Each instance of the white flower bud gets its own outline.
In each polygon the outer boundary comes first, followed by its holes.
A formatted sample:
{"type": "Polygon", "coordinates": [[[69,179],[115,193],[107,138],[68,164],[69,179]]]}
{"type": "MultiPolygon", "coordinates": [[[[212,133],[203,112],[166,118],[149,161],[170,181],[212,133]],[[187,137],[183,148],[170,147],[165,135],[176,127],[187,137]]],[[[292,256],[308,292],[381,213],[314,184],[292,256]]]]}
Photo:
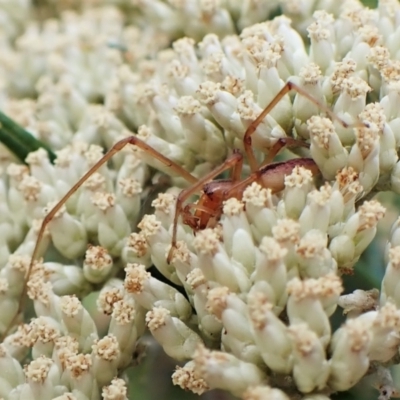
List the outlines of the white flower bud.
{"type": "Polygon", "coordinates": [[[69,334],[77,339],[79,343],[79,348],[83,351],[88,351],[91,347],[94,341],[98,339],[98,335],[96,326],[88,311],[85,309],[77,298],[73,296],[63,296],[61,299],[61,313],[63,325],[69,334]]]}
{"type": "Polygon", "coordinates": [[[219,287],[210,290],[207,296],[208,301],[206,307],[211,312],[221,321],[224,329],[221,336],[223,348],[242,360],[258,365],[262,362],[258,349],[254,342],[252,331],[250,328],[247,306],[237,295],[229,293],[229,290],[225,287],[219,287]]]}
{"type": "Polygon", "coordinates": [[[150,331],[159,344],[162,346],[166,354],[178,361],[192,358],[198,345],[202,344],[201,338],[184,323],[176,317],[171,317],[170,312],[166,309],[161,307],[157,307],[150,311],[146,315],[146,322],[150,331]]]}
{"type": "Polygon", "coordinates": [[[263,292],[252,292],[248,299],[248,303],[250,320],[252,324],[254,332],[254,340],[266,365],[274,371],[280,373],[288,373],[292,370],[293,362],[291,342],[287,333],[286,325],[272,312],[272,305],[263,292]]]}
{"type": "Polygon", "coordinates": [[[331,328],[329,320],[322,303],[320,299],[324,294],[318,279],[307,279],[302,281],[297,278],[293,278],[288,284],[287,288],[289,295],[287,306],[287,311],[289,319],[291,325],[304,323],[308,324],[309,328],[316,333],[320,340],[325,347],[329,342],[331,334],[331,328]]]}
{"type": "Polygon", "coordinates": [[[240,396],[248,387],[259,384],[265,379],[264,373],[253,364],[242,361],[233,356],[228,353],[208,350],[202,345],[198,345],[193,357],[195,368],[195,373],[206,381],[207,385],[211,388],[218,388],[227,390],[235,395],[240,396]]]}
{"type": "Polygon", "coordinates": [[[191,306],[184,296],[174,288],[152,277],[150,273],[146,272],[144,265],[134,264],[128,264],[125,269],[126,273],[126,277],[124,283],[125,291],[133,296],[136,302],[146,309],[149,310],[155,307],[161,307],[168,310],[170,314],[186,321],[191,316],[192,310],[191,306]]]}
{"type": "Polygon", "coordinates": [[[347,321],[344,326],[338,329],[332,337],[331,346],[332,357],[331,358],[329,384],[332,389],[342,391],[346,390],[355,385],[364,375],[368,371],[369,361],[368,354],[371,342],[371,335],[367,324],[355,318],[347,321]]]}
{"type": "Polygon", "coordinates": [[[94,283],[99,283],[105,281],[111,270],[113,265],[113,261],[107,250],[99,246],[89,246],[86,252],[85,259],[83,265],[83,275],[89,282],[94,283]]]}
{"type": "Polygon", "coordinates": [[[329,367],[329,363],[326,358],[325,350],[317,335],[304,324],[291,324],[288,331],[293,343],[293,357],[294,361],[293,370],[293,377],[299,390],[303,393],[308,393],[314,390],[322,390],[325,386],[330,372],[329,367]]]}
{"type": "Polygon", "coordinates": [[[49,223],[48,226],[53,244],[62,255],[70,259],[75,259],[83,254],[87,245],[87,236],[86,231],[80,221],[74,219],[71,215],[67,213],[65,207],[62,207],[61,209],[49,223]]]}
{"type": "Polygon", "coordinates": [[[104,337],[95,341],[92,347],[92,372],[100,387],[111,381],[118,373],[118,363],[121,352],[116,336],[109,334],[104,337]]]}

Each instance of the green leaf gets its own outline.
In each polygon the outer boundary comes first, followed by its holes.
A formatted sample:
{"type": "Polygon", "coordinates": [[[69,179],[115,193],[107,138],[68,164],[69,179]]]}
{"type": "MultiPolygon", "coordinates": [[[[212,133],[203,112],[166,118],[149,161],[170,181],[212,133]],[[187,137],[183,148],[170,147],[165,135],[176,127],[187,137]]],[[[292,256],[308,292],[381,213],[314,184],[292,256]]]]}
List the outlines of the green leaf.
{"type": "Polygon", "coordinates": [[[48,153],[50,161],[54,162],[56,156],[48,146],[39,140],[15,122],[0,111],[0,141],[24,163],[28,154],[41,148],[45,149],[48,153]]]}

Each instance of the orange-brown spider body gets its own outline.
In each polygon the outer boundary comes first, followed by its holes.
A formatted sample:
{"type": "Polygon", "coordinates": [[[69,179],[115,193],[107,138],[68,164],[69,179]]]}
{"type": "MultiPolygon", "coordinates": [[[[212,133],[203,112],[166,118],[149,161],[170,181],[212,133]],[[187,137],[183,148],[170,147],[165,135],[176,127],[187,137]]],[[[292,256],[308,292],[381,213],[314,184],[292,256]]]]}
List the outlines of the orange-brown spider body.
{"type": "Polygon", "coordinates": [[[282,191],[285,185],[284,182],[286,176],[291,174],[295,167],[300,166],[311,171],[314,176],[320,171],[312,158],[297,158],[286,161],[273,163],[266,165],[249,175],[249,177],[241,181],[236,181],[232,179],[217,179],[204,184],[203,189],[198,201],[194,204],[192,203],[183,208],[182,213],[182,217],[183,223],[189,226],[196,231],[214,227],[221,216],[224,201],[233,197],[239,200],[243,199],[243,193],[250,183],[255,182],[265,188],[269,188],[273,194],[282,191]],[[191,211],[192,207],[194,210],[193,214],[191,211]]]}

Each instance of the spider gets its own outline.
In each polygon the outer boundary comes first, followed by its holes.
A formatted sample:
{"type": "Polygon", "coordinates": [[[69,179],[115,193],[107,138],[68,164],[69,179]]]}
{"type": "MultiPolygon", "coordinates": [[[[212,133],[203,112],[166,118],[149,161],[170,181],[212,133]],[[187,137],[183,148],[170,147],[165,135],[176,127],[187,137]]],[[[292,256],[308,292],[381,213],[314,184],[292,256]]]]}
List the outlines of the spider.
{"type": "Polygon", "coordinates": [[[238,150],[234,150],[230,156],[220,165],[200,179],[196,178],[182,167],[163,155],[134,135],[125,138],[115,143],[93,167],[79,179],[48,213],[44,219],[40,228],[23,288],[16,315],[4,334],[3,339],[12,327],[23,309],[24,300],[27,284],[30,278],[34,261],[38,256],[39,249],[46,227],[60,209],[77,190],[81,187],[84,182],[112,157],[128,144],[135,145],[162,163],[174,173],[185,179],[191,186],[181,191],[177,197],[172,229],[171,247],[166,261],[171,262],[177,240],[177,229],[179,217],[195,231],[210,227],[215,226],[221,216],[224,201],[232,197],[241,199],[244,191],[251,183],[256,182],[265,188],[269,188],[275,193],[281,191],[284,187],[284,178],[297,166],[301,166],[309,170],[315,175],[320,172],[316,164],[311,158],[297,158],[282,162],[272,163],[273,159],[283,147],[308,146],[305,142],[291,138],[278,139],[269,152],[263,163],[259,167],[252,146],[252,135],[266,116],[279,102],[282,98],[292,90],[303,96],[316,105],[333,119],[345,127],[351,126],[338,117],[325,105],[321,103],[302,88],[293,82],[288,81],[270,103],[250,125],[245,132],[243,141],[244,149],[251,171],[250,175],[242,180],[243,154],[238,150]],[[184,204],[190,197],[201,191],[198,203],[184,204]],[[231,170],[230,179],[214,179],[226,170],[231,170]]]}

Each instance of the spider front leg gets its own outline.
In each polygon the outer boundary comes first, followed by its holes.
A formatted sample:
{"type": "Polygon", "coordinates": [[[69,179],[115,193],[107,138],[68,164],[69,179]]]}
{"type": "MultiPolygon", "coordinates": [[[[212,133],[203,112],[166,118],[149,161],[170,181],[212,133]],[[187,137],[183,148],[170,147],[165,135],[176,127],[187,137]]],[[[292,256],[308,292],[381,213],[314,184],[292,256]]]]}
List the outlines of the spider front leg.
{"type": "Polygon", "coordinates": [[[189,183],[194,184],[199,180],[182,167],[160,153],[137,137],[133,135],[121,140],[114,144],[106,154],[75,183],[72,187],[58,202],[49,212],[44,218],[40,228],[26,276],[24,282],[21,296],[19,300],[18,309],[10,324],[2,335],[1,340],[5,338],[12,327],[16,323],[19,314],[23,311],[25,294],[29,280],[31,276],[34,263],[38,256],[39,249],[47,226],[62,207],[69,199],[87,180],[116,154],[124,148],[127,144],[135,145],[159,161],[167,167],[174,173],[184,178],[189,183]]]}
{"type": "MultiPolygon", "coordinates": [[[[339,122],[345,128],[352,126],[365,126],[359,121],[354,124],[350,125],[337,116],[336,114],[325,105],[311,95],[301,87],[292,82],[288,81],[269,104],[264,109],[260,114],[250,125],[245,132],[243,140],[245,153],[246,154],[252,173],[258,170],[257,160],[256,160],[252,146],[252,135],[263,120],[281,100],[284,96],[292,90],[303,96],[318,107],[333,119],[339,122]]],[[[269,157],[270,161],[272,161],[273,157],[269,157]]],[[[267,164],[265,161],[263,165],[267,164]]]]}

